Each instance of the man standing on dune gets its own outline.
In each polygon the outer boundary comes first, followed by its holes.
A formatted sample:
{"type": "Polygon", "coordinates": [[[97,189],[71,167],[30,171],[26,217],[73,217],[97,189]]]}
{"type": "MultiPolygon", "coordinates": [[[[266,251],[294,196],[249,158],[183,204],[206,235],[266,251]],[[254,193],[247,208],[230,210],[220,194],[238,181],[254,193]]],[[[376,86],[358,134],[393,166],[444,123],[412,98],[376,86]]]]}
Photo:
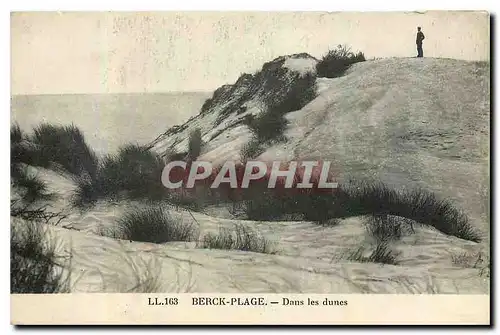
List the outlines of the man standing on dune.
{"type": "Polygon", "coordinates": [[[417,57],[423,57],[423,51],[422,44],[425,37],[422,31],[421,32],[421,27],[417,27],[418,32],[417,33],[416,40],[417,50],[418,54],[417,57]]]}

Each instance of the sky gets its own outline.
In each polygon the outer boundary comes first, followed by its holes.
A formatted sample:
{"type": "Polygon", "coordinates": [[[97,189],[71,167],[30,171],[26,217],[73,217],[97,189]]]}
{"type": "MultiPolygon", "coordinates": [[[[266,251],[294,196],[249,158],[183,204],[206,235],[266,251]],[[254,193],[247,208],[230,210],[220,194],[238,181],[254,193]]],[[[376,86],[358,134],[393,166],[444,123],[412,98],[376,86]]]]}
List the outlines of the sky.
{"type": "Polygon", "coordinates": [[[416,57],[415,35],[417,26],[421,26],[426,38],[424,42],[424,56],[473,60],[489,60],[490,46],[489,17],[486,12],[395,12],[391,13],[361,12],[181,12],[19,12],[11,14],[11,94],[69,94],[201,91],[212,91],[224,84],[233,83],[242,73],[258,71],[264,63],[282,55],[306,52],[318,58],[339,44],[347,44],[355,51],[363,51],[368,59],[376,57],[416,57]]]}

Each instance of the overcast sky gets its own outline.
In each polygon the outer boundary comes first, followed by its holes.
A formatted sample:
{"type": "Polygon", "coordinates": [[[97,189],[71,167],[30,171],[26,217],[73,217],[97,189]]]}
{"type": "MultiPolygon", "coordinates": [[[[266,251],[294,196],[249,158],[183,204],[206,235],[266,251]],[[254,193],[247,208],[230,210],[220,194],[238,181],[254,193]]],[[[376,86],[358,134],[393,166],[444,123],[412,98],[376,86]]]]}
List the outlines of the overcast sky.
{"type": "Polygon", "coordinates": [[[348,44],[355,50],[362,50],[367,57],[412,57],[416,55],[415,39],[416,27],[421,26],[425,35],[424,52],[426,57],[441,57],[471,60],[489,60],[489,18],[487,13],[470,12],[388,13],[265,13],[225,13],[221,12],[203,13],[153,13],[47,13],[16,13],[11,15],[11,32],[12,94],[110,93],[129,92],[211,91],[223,84],[232,83],[244,72],[252,72],[260,68],[263,63],[281,55],[303,52],[319,57],[336,44],[348,44]]]}

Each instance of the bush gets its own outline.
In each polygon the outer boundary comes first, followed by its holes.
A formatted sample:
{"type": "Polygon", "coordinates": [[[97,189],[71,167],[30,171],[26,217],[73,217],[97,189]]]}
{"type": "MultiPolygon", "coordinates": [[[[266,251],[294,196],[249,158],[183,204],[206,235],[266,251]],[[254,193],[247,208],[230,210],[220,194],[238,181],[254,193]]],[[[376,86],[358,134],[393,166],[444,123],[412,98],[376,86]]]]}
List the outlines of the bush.
{"type": "Polygon", "coordinates": [[[249,142],[243,145],[240,152],[240,158],[242,162],[246,162],[247,161],[255,158],[262,154],[265,150],[261,145],[258,139],[256,138],[252,138],[249,142]]]}
{"type": "MultiPolygon", "coordinates": [[[[260,196],[256,193],[254,199],[250,199],[247,203],[247,214],[250,219],[257,220],[271,220],[281,217],[286,214],[298,213],[303,214],[306,220],[317,221],[323,221],[333,218],[341,218],[376,214],[380,216],[389,215],[409,219],[421,224],[431,226],[445,234],[476,242],[481,240],[479,233],[472,227],[465,213],[458,209],[448,200],[438,199],[434,193],[421,189],[417,189],[409,191],[400,191],[393,189],[382,183],[374,183],[362,182],[349,185],[341,185],[330,194],[312,193],[308,194],[298,193],[291,193],[286,197],[279,197],[273,194],[260,196]]],[[[386,234],[387,232],[378,231],[374,234],[386,234]]],[[[392,233],[397,234],[394,230],[392,233]]]]}
{"type": "Polygon", "coordinates": [[[268,108],[268,112],[272,114],[278,114],[283,116],[291,112],[300,110],[310,102],[316,98],[316,75],[309,73],[303,76],[299,76],[295,77],[290,85],[290,88],[283,97],[279,96],[269,95],[265,98],[265,103],[268,108]]]}
{"type": "Polygon", "coordinates": [[[11,144],[16,144],[21,142],[24,138],[24,136],[22,132],[18,123],[15,123],[11,125],[10,134],[11,144]]]}
{"type": "Polygon", "coordinates": [[[75,178],[76,186],[71,199],[71,202],[74,207],[81,208],[88,208],[94,205],[99,199],[104,197],[105,195],[95,180],[91,180],[90,178],[80,178],[76,179],[75,178]]]}
{"type": "Polygon", "coordinates": [[[203,248],[213,249],[236,250],[264,253],[273,253],[271,243],[266,238],[250,228],[242,224],[238,223],[234,225],[234,232],[225,228],[221,228],[218,234],[214,234],[210,233],[204,236],[200,247],[203,248]]]}
{"type": "Polygon", "coordinates": [[[271,110],[266,111],[268,112],[263,113],[257,117],[253,117],[252,115],[248,115],[245,120],[245,123],[256,138],[258,144],[264,143],[269,144],[274,141],[281,142],[286,140],[283,134],[287,128],[288,122],[281,114],[275,113],[271,110]]]}
{"type": "Polygon", "coordinates": [[[382,215],[375,214],[369,216],[365,222],[365,228],[369,236],[373,237],[376,241],[381,242],[387,242],[401,239],[404,233],[404,229],[403,224],[406,223],[404,218],[396,217],[396,216],[381,214],[382,215]]]}
{"type": "Polygon", "coordinates": [[[98,158],[94,151],[87,145],[83,133],[75,125],[65,126],[56,126],[45,123],[34,128],[33,133],[30,139],[37,147],[38,151],[34,153],[33,162],[34,165],[45,167],[53,166],[59,168],[76,176],[81,176],[86,175],[93,179],[96,175],[98,164],[98,158]]]}
{"type": "Polygon", "coordinates": [[[327,54],[319,61],[316,67],[318,77],[322,77],[333,78],[342,76],[349,67],[353,64],[358,62],[362,62],[366,60],[363,52],[353,53],[350,48],[344,45],[338,45],[336,49],[332,50],[329,50],[327,54]]]}
{"type": "Polygon", "coordinates": [[[245,210],[246,218],[250,220],[261,221],[270,221],[279,219],[283,217],[283,215],[288,214],[289,212],[286,207],[284,199],[277,196],[271,192],[267,190],[259,194],[256,194],[254,198],[245,201],[245,210]]]}
{"type": "Polygon", "coordinates": [[[302,109],[302,108],[316,97],[316,77],[311,74],[296,78],[291,85],[291,88],[284,97],[275,97],[271,95],[264,100],[267,107],[266,111],[257,117],[251,115],[247,116],[245,123],[256,137],[262,143],[270,143],[273,141],[286,141],[284,134],[288,125],[288,121],[283,117],[288,113],[302,109]]]}
{"type": "Polygon", "coordinates": [[[162,159],[154,153],[138,145],[126,145],[119,149],[118,154],[105,156],[100,163],[95,178],[77,178],[77,187],[74,195],[73,204],[78,207],[93,203],[99,199],[106,198],[118,198],[122,196],[134,199],[160,200],[165,197],[167,191],[161,182],[161,177],[164,166],[162,159]]]}
{"type": "Polygon", "coordinates": [[[126,191],[128,195],[134,198],[142,198],[161,199],[165,193],[165,189],[161,182],[161,177],[164,166],[162,159],[157,155],[141,146],[135,145],[127,145],[119,149],[118,156],[108,156],[100,166],[98,183],[99,181],[103,187],[106,194],[115,194],[121,191],[126,191]]]}
{"type": "Polygon", "coordinates": [[[123,217],[118,220],[118,226],[122,237],[129,240],[143,242],[158,243],[162,243],[174,241],[192,241],[196,239],[196,227],[191,223],[179,222],[173,219],[166,210],[158,207],[149,207],[141,209],[136,209],[126,213],[123,217]]]}
{"type": "Polygon", "coordinates": [[[477,242],[481,241],[478,233],[470,224],[467,216],[460,210],[455,207],[450,201],[446,200],[438,199],[434,193],[419,188],[411,191],[398,191],[388,188],[386,185],[379,183],[372,184],[364,183],[350,190],[347,209],[353,214],[369,214],[374,213],[394,215],[410,219],[422,224],[431,226],[448,235],[452,235],[460,238],[477,242]]]}
{"type": "Polygon", "coordinates": [[[11,139],[11,175],[15,177],[16,171],[21,163],[28,164],[33,164],[33,160],[34,156],[35,148],[32,144],[27,141],[25,135],[22,131],[17,123],[11,125],[10,135],[11,139]]]}
{"type": "Polygon", "coordinates": [[[63,258],[56,256],[55,252],[56,248],[56,241],[51,239],[46,230],[40,225],[35,222],[23,222],[23,225],[11,224],[11,258],[10,262],[11,284],[11,293],[65,293],[69,292],[69,283],[70,275],[68,271],[65,275],[62,266],[58,261],[63,258]]]}
{"type": "Polygon", "coordinates": [[[191,132],[189,137],[188,150],[188,154],[190,159],[194,161],[195,160],[196,160],[201,153],[203,143],[202,138],[202,136],[200,128],[197,128],[191,132]]]}
{"type": "Polygon", "coordinates": [[[34,203],[43,200],[49,200],[53,199],[54,195],[48,191],[47,184],[36,175],[29,173],[27,167],[18,166],[12,176],[12,180],[11,185],[19,192],[21,196],[21,200],[26,203],[34,203]]]}

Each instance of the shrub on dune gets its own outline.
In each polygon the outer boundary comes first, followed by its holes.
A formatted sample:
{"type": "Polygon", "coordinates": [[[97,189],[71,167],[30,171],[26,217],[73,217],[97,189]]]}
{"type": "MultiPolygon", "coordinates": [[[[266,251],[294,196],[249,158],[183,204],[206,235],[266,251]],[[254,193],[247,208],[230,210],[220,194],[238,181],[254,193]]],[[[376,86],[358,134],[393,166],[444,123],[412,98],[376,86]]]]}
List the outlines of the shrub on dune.
{"type": "Polygon", "coordinates": [[[262,154],[265,150],[261,145],[258,139],[256,138],[252,138],[249,142],[243,145],[240,151],[240,159],[243,163],[251,159],[253,159],[257,157],[262,154]]]}
{"type": "Polygon", "coordinates": [[[370,215],[365,221],[365,228],[368,234],[372,237],[377,241],[385,242],[389,241],[398,240],[402,237],[404,232],[403,227],[403,222],[401,219],[394,216],[384,215],[370,215]]]}
{"type": "Polygon", "coordinates": [[[11,125],[10,134],[11,143],[20,143],[23,139],[24,137],[22,132],[18,123],[15,123],[11,125]]]}
{"type": "Polygon", "coordinates": [[[451,201],[443,199],[439,199],[435,194],[429,191],[421,189],[398,191],[390,188],[386,185],[381,183],[362,183],[348,189],[348,197],[344,203],[351,215],[377,214],[389,214],[411,219],[424,225],[429,225],[446,234],[455,236],[464,239],[479,242],[480,238],[478,233],[471,225],[465,213],[454,206],[451,201]]]}
{"type": "Polygon", "coordinates": [[[139,198],[143,197],[155,199],[164,195],[165,189],[161,182],[161,176],[164,165],[160,157],[152,152],[138,145],[128,145],[121,148],[117,156],[105,159],[100,169],[99,177],[105,189],[111,191],[126,191],[132,198],[139,198]]]}
{"type": "Polygon", "coordinates": [[[166,190],[161,181],[161,176],[164,165],[162,159],[154,153],[141,146],[132,144],[121,147],[116,155],[109,155],[104,157],[99,164],[95,178],[78,178],[73,202],[75,206],[81,207],[87,204],[91,204],[99,199],[110,199],[123,197],[134,199],[160,200],[165,196],[166,190]]]}
{"type": "Polygon", "coordinates": [[[17,172],[12,176],[12,180],[11,185],[17,189],[21,196],[22,201],[26,203],[33,203],[37,202],[41,200],[49,200],[53,199],[54,195],[48,191],[48,187],[46,183],[36,175],[28,173],[28,167],[18,167],[17,172]]]}
{"type": "Polygon", "coordinates": [[[162,243],[174,241],[192,241],[196,239],[197,230],[194,224],[180,221],[172,218],[166,210],[160,207],[145,207],[147,208],[133,210],[123,215],[118,221],[118,225],[123,239],[135,241],[155,243],[162,243]]]}
{"type": "Polygon", "coordinates": [[[251,220],[262,221],[268,221],[277,220],[283,217],[284,214],[288,214],[285,208],[285,203],[283,199],[270,192],[266,192],[252,199],[245,201],[245,209],[246,217],[251,220]]]}
{"type": "Polygon", "coordinates": [[[69,273],[65,274],[62,270],[61,257],[58,257],[55,252],[56,246],[56,241],[52,239],[42,225],[29,221],[19,225],[11,224],[11,252],[10,269],[11,277],[10,281],[11,289],[11,293],[65,293],[69,292],[69,273]]]}
{"type": "Polygon", "coordinates": [[[11,141],[11,153],[10,157],[11,161],[11,174],[16,173],[16,168],[18,168],[21,163],[27,164],[34,165],[34,159],[37,147],[28,141],[26,135],[22,131],[17,123],[11,125],[10,135],[11,141]]]}
{"type": "Polygon", "coordinates": [[[308,74],[298,76],[294,79],[289,91],[283,96],[276,96],[270,95],[265,98],[265,103],[268,108],[268,111],[273,114],[278,114],[283,116],[291,112],[300,110],[310,102],[315,99],[317,95],[316,90],[316,75],[312,73],[306,73],[308,74]]]}
{"type": "Polygon", "coordinates": [[[252,114],[246,116],[244,122],[249,128],[260,143],[271,143],[274,141],[285,141],[284,133],[288,126],[288,122],[284,116],[288,113],[302,109],[306,105],[316,97],[316,76],[312,74],[306,74],[305,76],[299,77],[294,80],[290,90],[283,96],[269,96],[265,98],[266,110],[255,118],[252,114]]]}
{"type": "MultiPolygon", "coordinates": [[[[465,213],[453,205],[451,201],[444,199],[439,199],[434,193],[421,189],[409,190],[399,190],[393,189],[382,183],[359,182],[346,185],[342,185],[328,193],[313,192],[307,193],[296,193],[290,192],[285,196],[255,192],[254,197],[247,200],[247,216],[254,220],[273,220],[288,214],[302,214],[305,219],[313,221],[323,221],[333,218],[339,218],[368,215],[375,215],[381,218],[389,215],[409,219],[421,224],[431,226],[445,234],[476,242],[481,240],[479,233],[474,229],[465,213]]],[[[377,225],[371,225],[375,230],[377,225]]],[[[393,231],[396,235],[400,233],[393,231]]]]}
{"type": "Polygon", "coordinates": [[[273,111],[268,111],[263,113],[257,117],[253,117],[252,115],[248,115],[245,120],[245,123],[254,135],[258,141],[258,143],[270,143],[274,140],[275,141],[283,141],[284,139],[283,134],[287,128],[288,122],[281,114],[277,113],[273,113],[273,111]]]}
{"type": "Polygon", "coordinates": [[[350,48],[344,45],[338,45],[336,49],[330,50],[328,52],[317,64],[316,68],[318,77],[334,78],[342,76],[349,67],[353,64],[358,62],[362,62],[366,60],[363,52],[353,53],[350,48]]]}
{"type": "Polygon", "coordinates": [[[18,124],[11,125],[11,159],[10,163],[11,181],[11,185],[21,196],[21,200],[26,204],[31,204],[41,200],[49,200],[55,195],[48,192],[48,188],[46,183],[36,175],[29,172],[29,167],[25,165],[31,163],[32,157],[29,144],[25,141],[25,137],[18,124]]]}
{"type": "Polygon", "coordinates": [[[34,165],[46,167],[53,166],[76,176],[88,175],[90,178],[94,178],[97,172],[98,158],[94,151],[87,145],[83,134],[78,127],[74,125],[66,126],[57,126],[45,123],[34,128],[30,141],[37,145],[38,150],[35,154],[34,161],[34,165]]]}
{"type": "Polygon", "coordinates": [[[200,154],[202,149],[203,143],[201,129],[197,128],[191,132],[189,136],[188,147],[188,155],[190,160],[196,160],[196,159],[200,154]]]}

